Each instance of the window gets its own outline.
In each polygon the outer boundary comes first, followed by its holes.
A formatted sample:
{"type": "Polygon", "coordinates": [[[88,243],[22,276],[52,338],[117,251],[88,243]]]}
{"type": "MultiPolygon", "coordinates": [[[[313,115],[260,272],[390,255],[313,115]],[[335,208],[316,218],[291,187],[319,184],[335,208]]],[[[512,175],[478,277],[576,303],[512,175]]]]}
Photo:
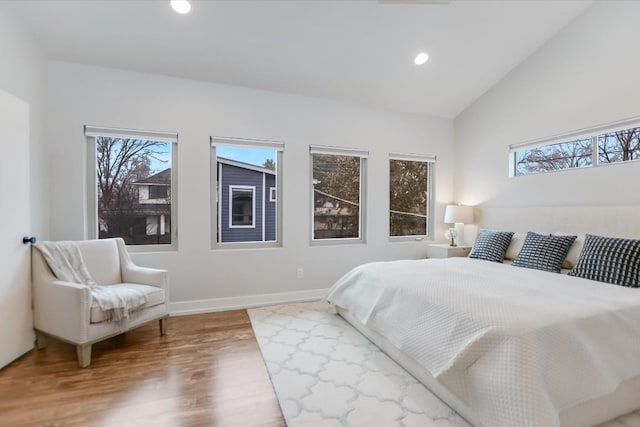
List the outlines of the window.
{"type": "Polygon", "coordinates": [[[635,160],[640,157],[640,128],[638,119],[633,119],[571,133],[556,137],[514,145],[510,146],[510,176],[527,175],[562,170],[590,167],[635,160]]]}
{"type": "Polygon", "coordinates": [[[312,241],[343,240],[358,240],[364,242],[364,209],[365,169],[368,152],[364,151],[328,147],[310,146],[312,178],[311,176],[312,208],[312,241]]]}
{"type": "Polygon", "coordinates": [[[532,174],[565,169],[587,167],[592,165],[593,154],[592,139],[588,138],[527,149],[520,150],[515,153],[516,175],[532,174]]]}
{"type": "Polygon", "coordinates": [[[633,128],[604,134],[598,136],[598,162],[602,164],[629,161],[640,158],[640,127],[633,128]]]}
{"type": "Polygon", "coordinates": [[[282,216],[278,196],[282,191],[277,190],[281,184],[278,178],[282,171],[282,155],[284,147],[282,143],[231,138],[211,137],[212,219],[212,246],[219,248],[281,246],[281,220],[282,216]]]}
{"type": "Polygon", "coordinates": [[[158,200],[167,199],[168,197],[168,186],[162,185],[152,185],[150,186],[149,187],[149,199],[154,200],[158,200]]]}
{"type": "Polygon", "coordinates": [[[389,233],[390,237],[413,236],[428,236],[429,232],[431,191],[432,185],[431,175],[435,157],[428,156],[391,154],[389,162],[389,186],[390,194],[389,205],[390,209],[389,218],[389,233]]]}
{"type": "Polygon", "coordinates": [[[230,214],[230,220],[229,218],[230,227],[248,227],[255,228],[255,224],[254,220],[255,216],[255,187],[229,185],[230,203],[229,202],[230,214]]]}
{"type": "Polygon", "coordinates": [[[175,153],[177,134],[89,127],[85,127],[85,132],[89,145],[89,183],[88,238],[105,238],[120,237],[124,239],[127,245],[141,247],[152,245],[172,249],[176,249],[175,228],[171,228],[175,220],[175,178],[175,153]]]}

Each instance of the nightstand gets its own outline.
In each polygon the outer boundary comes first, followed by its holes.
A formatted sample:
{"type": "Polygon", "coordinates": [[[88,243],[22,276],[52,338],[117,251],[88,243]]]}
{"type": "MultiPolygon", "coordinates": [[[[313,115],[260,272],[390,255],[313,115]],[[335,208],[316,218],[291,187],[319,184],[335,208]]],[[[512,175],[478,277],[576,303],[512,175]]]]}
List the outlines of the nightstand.
{"type": "Polygon", "coordinates": [[[427,245],[427,258],[441,258],[462,257],[466,257],[470,253],[472,246],[468,245],[460,245],[452,247],[447,243],[441,244],[437,244],[433,243],[427,245]]]}

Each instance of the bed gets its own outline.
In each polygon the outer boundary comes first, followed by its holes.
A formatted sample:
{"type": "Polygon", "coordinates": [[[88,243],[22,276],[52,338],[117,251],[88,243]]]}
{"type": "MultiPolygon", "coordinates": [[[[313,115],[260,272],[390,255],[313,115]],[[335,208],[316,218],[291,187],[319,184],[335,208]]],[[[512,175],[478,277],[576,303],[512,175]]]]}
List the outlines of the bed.
{"type": "Polygon", "coordinates": [[[592,426],[640,408],[640,289],[614,285],[576,277],[468,258],[451,258],[381,262],[362,265],[343,276],[330,290],[327,300],[336,306],[338,313],[475,426],[495,427],[506,426],[592,426]]]}

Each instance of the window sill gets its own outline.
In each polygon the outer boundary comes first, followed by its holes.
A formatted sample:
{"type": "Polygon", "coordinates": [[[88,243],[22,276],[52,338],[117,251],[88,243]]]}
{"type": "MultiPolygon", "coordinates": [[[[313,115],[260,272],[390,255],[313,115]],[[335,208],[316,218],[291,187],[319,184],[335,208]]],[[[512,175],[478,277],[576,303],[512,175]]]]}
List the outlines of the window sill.
{"type": "Polygon", "coordinates": [[[251,250],[274,249],[278,249],[282,248],[282,242],[230,242],[228,243],[214,243],[211,248],[211,250],[216,251],[232,251],[251,250]]]}
{"type": "Polygon", "coordinates": [[[362,245],[367,243],[364,239],[346,238],[341,239],[339,238],[332,239],[310,240],[310,247],[333,246],[356,245],[362,245]]]}
{"type": "Polygon", "coordinates": [[[414,242],[418,243],[425,242],[430,242],[429,237],[430,236],[420,235],[415,235],[413,236],[389,236],[388,241],[391,242],[414,242]]]}

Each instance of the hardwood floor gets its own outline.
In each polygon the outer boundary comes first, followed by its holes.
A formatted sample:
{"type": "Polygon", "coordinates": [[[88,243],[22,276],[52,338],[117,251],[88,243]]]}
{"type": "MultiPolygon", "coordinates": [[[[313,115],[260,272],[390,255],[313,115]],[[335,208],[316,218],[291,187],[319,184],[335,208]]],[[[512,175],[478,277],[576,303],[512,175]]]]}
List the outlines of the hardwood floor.
{"type": "Polygon", "coordinates": [[[169,318],[167,335],[161,337],[156,322],[94,345],[90,368],[78,368],[74,346],[51,340],[44,350],[34,350],[0,371],[0,426],[276,426],[285,425],[246,311],[240,310],[227,312],[169,318]]]}

